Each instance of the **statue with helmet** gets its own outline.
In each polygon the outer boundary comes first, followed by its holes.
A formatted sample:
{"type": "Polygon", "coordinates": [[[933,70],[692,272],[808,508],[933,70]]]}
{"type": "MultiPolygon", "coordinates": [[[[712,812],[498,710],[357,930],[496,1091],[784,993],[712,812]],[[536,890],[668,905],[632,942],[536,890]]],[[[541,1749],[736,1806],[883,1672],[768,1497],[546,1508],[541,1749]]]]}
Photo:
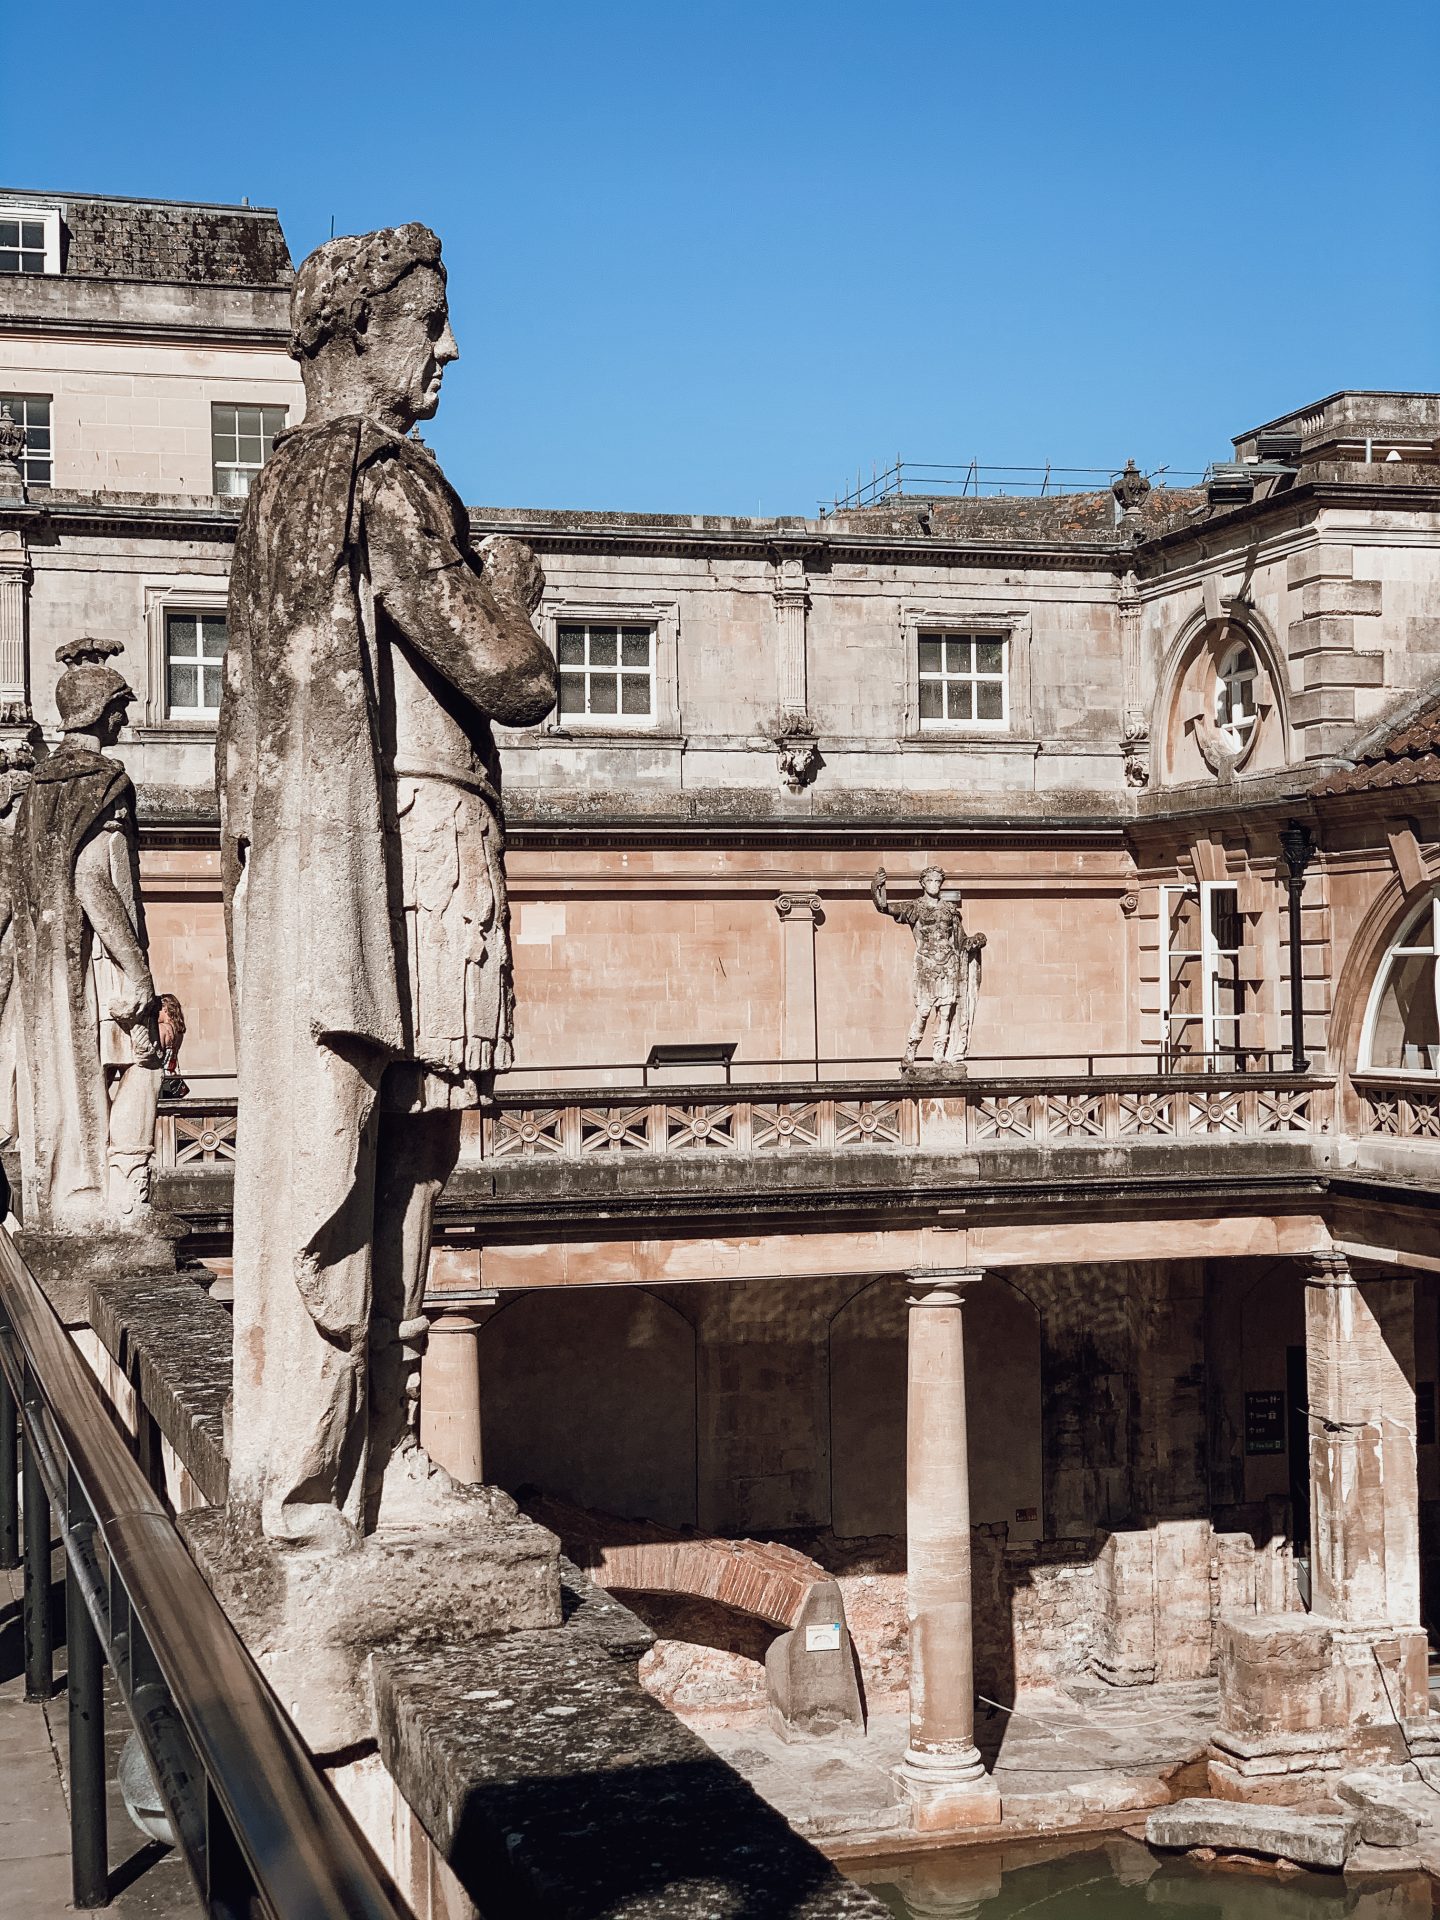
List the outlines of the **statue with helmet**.
{"type": "Polygon", "coordinates": [[[150,1186],[161,1070],[166,1053],[160,1005],[152,979],[139,894],[134,788],[123,766],[105,752],[119,737],[134,691],[108,662],[120,645],[86,637],[56,651],[63,669],[55,693],[63,737],[58,747],[35,765],[19,798],[9,856],[21,1062],[17,1085],[25,1229],[64,1235],[146,1229],[150,1223],[150,1186]]]}

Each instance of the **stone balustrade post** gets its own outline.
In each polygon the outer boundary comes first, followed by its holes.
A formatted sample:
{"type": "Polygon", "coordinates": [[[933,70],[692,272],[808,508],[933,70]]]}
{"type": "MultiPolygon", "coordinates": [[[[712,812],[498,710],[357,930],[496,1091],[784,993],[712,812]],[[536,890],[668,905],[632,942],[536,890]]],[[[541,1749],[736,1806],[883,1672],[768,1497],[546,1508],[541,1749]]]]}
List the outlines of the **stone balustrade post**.
{"type": "Polygon", "coordinates": [[[988,1826],[1000,1819],[1000,1797],[975,1745],[970,1513],[962,1309],[964,1289],[983,1278],[977,1271],[910,1271],[907,1408],[907,1609],[910,1633],[910,1737],[896,1776],[912,1803],[912,1823],[919,1832],[988,1826]]]}

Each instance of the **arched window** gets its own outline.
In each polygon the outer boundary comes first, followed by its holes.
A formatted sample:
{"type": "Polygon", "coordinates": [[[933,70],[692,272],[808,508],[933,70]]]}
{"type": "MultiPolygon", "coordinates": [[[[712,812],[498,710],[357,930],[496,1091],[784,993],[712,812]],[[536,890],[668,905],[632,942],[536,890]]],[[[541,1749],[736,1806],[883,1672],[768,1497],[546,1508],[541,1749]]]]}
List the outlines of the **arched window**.
{"type": "Polygon", "coordinates": [[[1246,641],[1231,644],[1218,662],[1214,720],[1235,751],[1242,751],[1256,725],[1256,692],[1257,670],[1254,652],[1246,641]]]}
{"type": "Polygon", "coordinates": [[[1368,1010],[1361,1052],[1361,1066],[1377,1071],[1440,1075],[1440,977],[1437,973],[1437,960],[1440,956],[1440,898],[1431,898],[1409,917],[1390,949],[1378,974],[1368,1010]]]}

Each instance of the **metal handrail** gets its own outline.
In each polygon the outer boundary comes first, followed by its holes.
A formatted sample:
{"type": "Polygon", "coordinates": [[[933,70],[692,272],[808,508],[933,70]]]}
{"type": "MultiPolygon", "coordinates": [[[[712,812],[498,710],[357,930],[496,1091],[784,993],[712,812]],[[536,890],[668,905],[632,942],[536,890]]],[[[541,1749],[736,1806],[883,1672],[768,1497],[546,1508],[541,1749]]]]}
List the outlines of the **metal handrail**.
{"type": "MultiPolygon", "coordinates": [[[[932,1077],[924,1060],[919,1074],[907,1075],[893,1056],[812,1056],[734,1060],[716,1081],[655,1081],[656,1072],[679,1070],[641,1060],[527,1064],[497,1074],[494,1094],[501,1103],[539,1093],[593,1090],[674,1092],[711,1085],[775,1085],[781,1087],[851,1080],[905,1083],[925,1092],[946,1081],[943,1072],[932,1077]],[[541,1075],[570,1076],[569,1084],[536,1079],[541,1075]],[[857,1074],[846,1069],[883,1069],[857,1074]]],[[[1066,1082],[1125,1077],[1148,1080],[1217,1077],[1295,1079],[1295,1071],[1289,1049],[1237,1047],[1206,1052],[1080,1051],[1068,1053],[969,1055],[955,1082],[1001,1080],[1066,1082]]],[[[162,1101],[162,1111],[169,1113],[229,1113],[237,1103],[233,1092],[162,1101]]],[[[1328,1069],[1319,1053],[1308,1064],[1308,1077],[1324,1077],[1328,1069]]]]}
{"type": "Polygon", "coordinates": [[[0,1228],[0,1565],[15,1565],[16,1417],[20,1419],[25,1487],[25,1607],[27,1698],[47,1698],[53,1689],[49,1620],[50,1507],[58,1518],[65,1551],[72,1771],[72,1867],[77,1907],[107,1904],[102,1659],[111,1663],[205,1913],[227,1920],[259,1914],[287,1920],[409,1920],[193,1562],[170,1516],[111,1422],[94,1378],[7,1234],[0,1228]]]}

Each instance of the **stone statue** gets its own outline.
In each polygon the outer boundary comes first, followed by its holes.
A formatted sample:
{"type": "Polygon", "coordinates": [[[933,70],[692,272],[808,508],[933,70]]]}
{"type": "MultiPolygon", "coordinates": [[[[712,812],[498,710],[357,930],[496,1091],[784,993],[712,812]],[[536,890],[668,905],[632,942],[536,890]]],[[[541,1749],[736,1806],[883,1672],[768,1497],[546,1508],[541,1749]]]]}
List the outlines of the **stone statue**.
{"type": "Polygon", "coordinates": [[[903,1059],[904,1068],[911,1070],[932,1014],[935,1022],[932,1056],[935,1065],[963,1063],[967,1055],[980,978],[981,952],[987,942],[984,934],[966,935],[959,896],[945,897],[943,869],[930,865],[920,876],[921,893],[915,901],[890,902],[885,869],[878,869],[872,881],[872,898],[877,909],[911,928],[915,940],[914,1011],[903,1059]]]}
{"type": "Polygon", "coordinates": [[[237,1035],[239,1122],[235,1188],[233,1509],[255,1508],[270,1540],[324,1550],[352,1547],[371,1529],[437,1519],[464,1494],[419,1448],[418,1364],[427,1328],[422,1308],[434,1204],[458,1158],[462,1112],[486,1101],[494,1071],[510,1063],[512,995],[499,768],[490,723],[537,724],[555,705],[556,663],[532,623],[544,579],[527,546],[497,538],[472,551],[466,510],[412,427],[436,412],[444,367],[457,358],[438,239],[416,223],[323,244],[299,268],[292,294],[292,354],[302,365],[307,411],[256,479],[239,529],[230,586],[227,674],[217,758],[237,1035]]]}
{"type": "Polygon", "coordinates": [[[57,650],[64,668],[55,693],[64,740],[32,770],[19,799],[8,859],[23,1068],[18,1077],[25,1228],[66,1234],[147,1227],[162,1051],[160,1008],[151,975],[139,896],[134,790],[123,766],[104,751],[116,742],[135,694],[107,661],[120,645],[86,638],[57,650]]]}

